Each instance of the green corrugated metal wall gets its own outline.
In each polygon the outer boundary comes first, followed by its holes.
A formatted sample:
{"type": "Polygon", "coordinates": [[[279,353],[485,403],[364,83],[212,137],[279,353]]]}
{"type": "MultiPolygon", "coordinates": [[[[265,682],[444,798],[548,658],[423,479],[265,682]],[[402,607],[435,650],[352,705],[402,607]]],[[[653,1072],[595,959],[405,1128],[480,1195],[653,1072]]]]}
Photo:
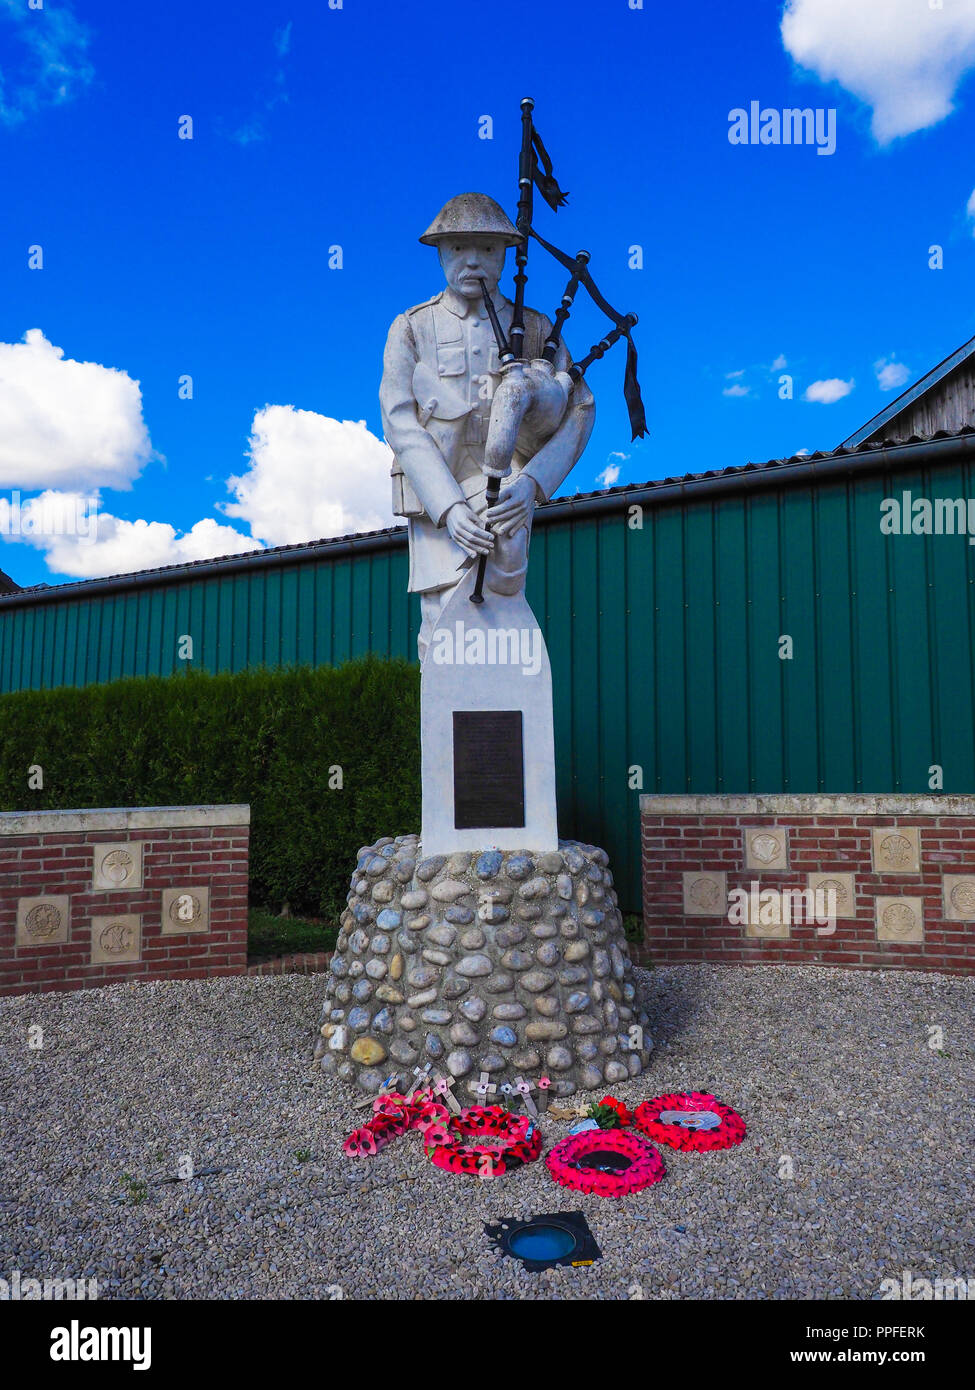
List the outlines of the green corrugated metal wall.
{"type": "MultiPolygon", "coordinates": [[[[944,791],[975,791],[975,559],[965,537],[881,536],[879,501],[908,487],[916,496],[973,497],[970,464],[730,494],[646,507],[642,530],[629,527],[625,507],[593,517],[560,517],[536,528],[527,594],[546,634],[553,672],[561,833],[604,844],[612,856],[624,907],[640,909],[638,786],[629,786],[631,766],[642,768],[642,790],[666,792],[928,791],[929,766],[944,765],[944,791]],[[793,638],[794,659],[778,657],[782,633],[793,638]]],[[[369,650],[389,655],[413,655],[419,614],[415,598],[407,598],[405,545],[330,561],[320,554],[303,562],[118,594],[0,610],[0,690],[89,682],[176,670],[176,637],[194,635],[195,663],[211,670],[240,669],[251,663],[337,662],[369,650]]]]}
{"type": "Polygon", "coordinates": [[[5,610],[0,602],[0,693],[23,688],[89,684],[127,676],[168,674],[185,666],[176,653],[180,635],[193,636],[195,665],[211,671],[243,669],[252,664],[337,663],[371,650],[388,656],[414,654],[419,615],[406,592],[407,572],[405,545],[388,551],[266,568],[226,575],[190,576],[183,582],[5,610]]]}

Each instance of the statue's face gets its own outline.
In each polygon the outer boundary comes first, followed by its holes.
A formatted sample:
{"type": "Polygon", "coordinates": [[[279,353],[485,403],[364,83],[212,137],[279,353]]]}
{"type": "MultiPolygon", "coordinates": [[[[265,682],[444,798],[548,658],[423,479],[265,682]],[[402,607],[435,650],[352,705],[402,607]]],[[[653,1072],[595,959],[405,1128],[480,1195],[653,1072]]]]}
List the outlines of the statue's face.
{"type": "Polygon", "coordinates": [[[500,240],[484,235],[457,235],[439,243],[440,262],[449,286],[463,297],[473,300],[482,297],[479,281],[482,277],[492,295],[496,289],[502,273],[507,249],[500,240]]]}

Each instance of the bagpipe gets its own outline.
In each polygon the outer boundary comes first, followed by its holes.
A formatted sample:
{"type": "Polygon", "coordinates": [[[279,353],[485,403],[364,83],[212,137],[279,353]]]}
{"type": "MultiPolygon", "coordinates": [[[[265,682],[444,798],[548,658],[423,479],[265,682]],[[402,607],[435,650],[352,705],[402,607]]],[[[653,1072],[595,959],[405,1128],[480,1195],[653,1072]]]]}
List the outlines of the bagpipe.
{"type": "MultiPolygon", "coordinates": [[[[521,238],[516,249],[515,293],[510,334],[506,337],[485,281],[481,281],[482,295],[496,340],[503,380],[495,394],[483,466],[487,477],[486,501],[488,509],[497,502],[502,478],[508,474],[517,431],[526,415],[536,428],[557,427],[566,406],[571,387],[581,381],[589,367],[604,356],[621,338],[626,340],[627,350],[623,389],[633,440],[646,435],[646,418],[637,375],[637,353],[631,333],[638,321],[636,313],[622,314],[609,303],[596,284],[589,270],[590,253],[582,249],[572,256],[543,238],[533,227],[535,187],[553,212],[566,205],[568,196],[559,186],[550,156],[533,122],[534,99],[526,97],[521,103],[522,136],[518,176],[519,192],[516,227],[521,238]],[[570,273],[540,358],[528,363],[524,357],[525,297],[529,245],[532,238],[570,273]],[[570,364],[564,372],[556,372],[554,367],[565,323],[570,316],[580,285],[614,326],[579,362],[570,364]]],[[[486,558],[481,554],[470,601],[481,604],[486,558]]]]}

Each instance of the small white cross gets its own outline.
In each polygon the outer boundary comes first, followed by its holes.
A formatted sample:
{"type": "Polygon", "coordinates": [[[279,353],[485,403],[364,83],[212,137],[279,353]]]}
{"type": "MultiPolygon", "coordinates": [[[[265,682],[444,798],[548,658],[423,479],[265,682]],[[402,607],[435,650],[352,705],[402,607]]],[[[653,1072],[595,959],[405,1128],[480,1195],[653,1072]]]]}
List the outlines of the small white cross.
{"type": "Polygon", "coordinates": [[[538,1112],[530,1093],[535,1084],[520,1076],[516,1078],[516,1089],[521,1096],[526,1109],[533,1118],[538,1119],[538,1112]]]}
{"type": "Polygon", "coordinates": [[[493,1093],[497,1091],[497,1085],[490,1082],[490,1077],[488,1072],[482,1071],[475,1089],[478,1096],[482,1098],[482,1103],[486,1105],[488,1092],[493,1093]]]}
{"type": "Polygon", "coordinates": [[[413,1072],[417,1079],[412,1085],[405,1098],[407,1100],[411,1099],[418,1089],[430,1080],[430,1073],[432,1064],[428,1061],[422,1069],[419,1067],[414,1067],[413,1072]]]}
{"type": "Polygon", "coordinates": [[[450,1088],[455,1085],[455,1077],[445,1077],[439,1073],[435,1073],[434,1092],[441,1096],[450,1110],[456,1115],[462,1114],[462,1108],[450,1088]]]}

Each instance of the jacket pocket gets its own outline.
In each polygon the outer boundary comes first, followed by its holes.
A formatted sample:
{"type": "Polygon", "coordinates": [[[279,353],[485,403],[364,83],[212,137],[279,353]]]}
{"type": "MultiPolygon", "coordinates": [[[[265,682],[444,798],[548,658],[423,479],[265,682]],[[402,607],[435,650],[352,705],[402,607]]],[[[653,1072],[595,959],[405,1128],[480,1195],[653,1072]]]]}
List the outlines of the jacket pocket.
{"type": "Polygon", "coordinates": [[[437,354],[438,362],[438,372],[440,377],[452,377],[465,375],[466,369],[466,357],[463,339],[455,343],[444,343],[438,344],[437,354]]]}
{"type": "Polygon", "coordinates": [[[409,480],[399,467],[394,466],[391,471],[392,495],[392,510],[394,515],[407,517],[414,516],[425,516],[425,510],[419,500],[409,480]]]}

